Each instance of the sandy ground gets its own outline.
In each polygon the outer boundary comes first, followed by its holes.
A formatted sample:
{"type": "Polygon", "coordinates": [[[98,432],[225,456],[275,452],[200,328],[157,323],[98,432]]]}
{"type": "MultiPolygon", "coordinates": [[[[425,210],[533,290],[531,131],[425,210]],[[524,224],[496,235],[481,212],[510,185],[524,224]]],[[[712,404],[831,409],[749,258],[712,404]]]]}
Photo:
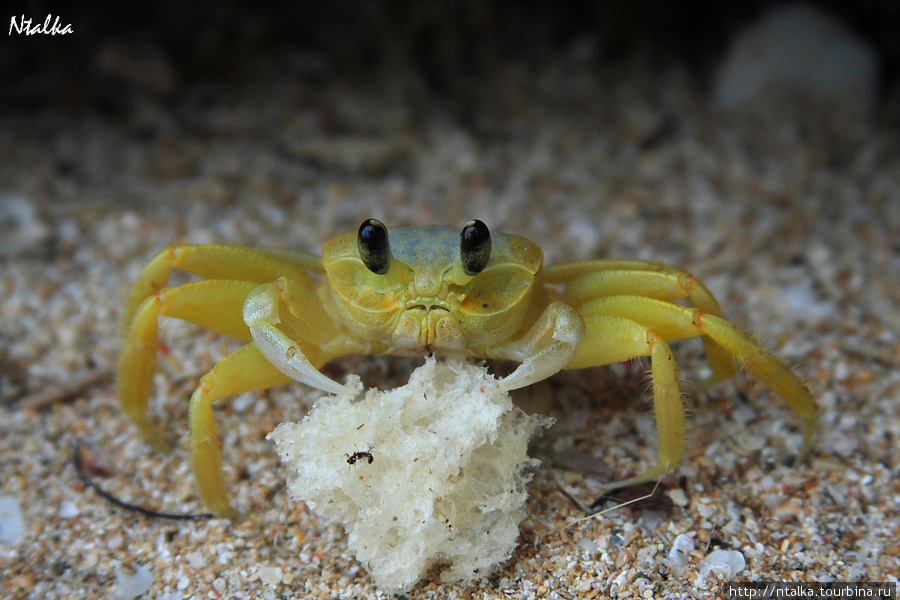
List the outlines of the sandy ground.
{"type": "MultiPolygon", "coordinates": [[[[495,229],[523,234],[543,246],[547,263],[599,257],[654,259],[681,265],[706,281],[732,322],[752,333],[805,379],[821,405],[818,440],[808,464],[790,466],[800,444],[800,420],[767,389],[747,374],[685,401],[691,413],[690,452],[680,469],[663,480],[669,502],[627,507],[558,531],[595,499],[599,483],[632,474],[654,462],[656,444],[644,363],[568,372],[518,393],[521,406],[555,416],[559,423],[536,442],[531,454],[543,462],[532,481],[521,545],[499,571],[474,583],[444,585],[436,568],[406,598],[494,598],[707,597],[729,581],[897,581],[900,564],[900,310],[900,137],[869,119],[838,118],[831,107],[788,99],[735,116],[710,110],[706,90],[686,69],[629,62],[598,69],[560,57],[533,76],[512,64],[499,69],[467,121],[435,102],[411,102],[390,85],[358,86],[333,81],[310,87],[288,77],[171,107],[149,103],[125,117],[73,116],[51,110],[2,120],[0,178],[3,193],[0,325],[0,493],[18,503],[26,526],[21,540],[0,545],[0,595],[7,599],[107,598],[135,568],[153,578],[146,598],[366,598],[383,596],[346,548],[343,532],[288,499],[274,445],[264,437],[279,422],[299,420],[319,395],[298,383],[221,402],[216,413],[233,504],[250,516],[244,521],[169,522],[118,509],[78,482],[71,458],[79,442],[92,453],[87,469],[100,485],[123,500],[167,512],[201,512],[187,456],[187,400],[199,377],[237,344],[181,322],[163,322],[160,364],[149,412],[178,446],[170,455],[151,451],[119,409],[111,374],[120,343],[118,322],[128,287],[155,252],[174,242],[274,245],[317,251],[326,240],[372,216],[390,225],[437,223],[458,227],[476,216],[495,229]],[[737,550],[746,566],[731,575],[705,569],[714,550],[737,550]],[[674,541],[685,533],[695,545],[683,569],[668,560],[674,541]]],[[[417,360],[352,356],[327,366],[331,377],[357,372],[368,385],[386,388],[404,383],[417,360]]],[[[685,380],[707,374],[701,345],[686,341],[675,346],[685,380]]]]}

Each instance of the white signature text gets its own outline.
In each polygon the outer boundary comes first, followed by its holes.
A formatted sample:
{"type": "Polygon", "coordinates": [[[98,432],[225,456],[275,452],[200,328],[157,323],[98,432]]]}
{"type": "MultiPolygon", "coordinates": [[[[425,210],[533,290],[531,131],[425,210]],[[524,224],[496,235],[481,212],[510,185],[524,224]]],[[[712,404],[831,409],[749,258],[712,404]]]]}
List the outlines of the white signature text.
{"type": "Polygon", "coordinates": [[[18,21],[15,15],[11,17],[9,31],[9,35],[13,35],[14,30],[17,34],[34,35],[38,34],[53,35],[62,35],[74,33],[71,24],[62,25],[58,16],[53,19],[52,15],[48,15],[43,23],[34,23],[31,18],[26,18],[23,13],[18,21]]]}

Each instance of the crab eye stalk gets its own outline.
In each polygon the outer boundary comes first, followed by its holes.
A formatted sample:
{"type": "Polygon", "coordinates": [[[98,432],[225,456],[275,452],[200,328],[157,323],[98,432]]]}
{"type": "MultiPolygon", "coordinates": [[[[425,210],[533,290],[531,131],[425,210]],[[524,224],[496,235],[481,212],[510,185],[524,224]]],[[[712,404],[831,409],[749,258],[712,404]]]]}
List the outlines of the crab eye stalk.
{"type": "Polygon", "coordinates": [[[382,275],[388,272],[390,266],[391,258],[387,229],[383,223],[376,219],[368,219],[361,224],[358,233],[357,242],[360,258],[368,269],[375,274],[382,275]]]}
{"type": "Polygon", "coordinates": [[[468,275],[473,276],[483,271],[489,261],[492,247],[490,233],[487,226],[481,220],[470,220],[463,228],[460,235],[460,255],[464,272],[468,275]]]}

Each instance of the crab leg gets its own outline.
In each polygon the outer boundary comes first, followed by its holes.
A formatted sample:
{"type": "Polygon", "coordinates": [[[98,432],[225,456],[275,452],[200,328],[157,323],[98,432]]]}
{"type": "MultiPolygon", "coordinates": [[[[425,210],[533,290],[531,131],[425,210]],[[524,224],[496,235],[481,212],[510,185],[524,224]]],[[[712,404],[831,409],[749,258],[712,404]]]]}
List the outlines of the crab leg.
{"type": "Polygon", "coordinates": [[[243,317],[260,352],[282,373],[295,380],[320,390],[333,394],[355,393],[354,389],[338,383],[321,373],[317,368],[332,358],[352,352],[367,352],[369,348],[359,344],[353,344],[344,336],[340,336],[330,317],[319,303],[313,286],[308,277],[304,280],[294,280],[283,278],[258,287],[248,296],[243,308],[243,317]],[[284,329],[290,330],[293,335],[288,335],[284,329]]]}
{"type": "Polygon", "coordinates": [[[123,316],[124,346],[117,365],[117,384],[121,406],[145,436],[158,448],[167,449],[168,444],[160,433],[146,418],[146,409],[156,362],[158,326],[157,322],[160,315],[172,316],[247,341],[251,339],[249,330],[239,315],[245,298],[258,284],[286,274],[312,282],[304,271],[321,261],[312,254],[278,249],[264,250],[242,247],[178,244],[159,252],[144,269],[132,288],[123,316]],[[171,288],[164,287],[174,267],[209,279],[171,288]]]}
{"type": "Polygon", "coordinates": [[[202,245],[176,244],[158,253],[146,266],[132,288],[122,319],[123,330],[127,331],[136,313],[145,300],[164,287],[173,268],[181,269],[207,279],[232,279],[262,283],[271,281],[281,276],[296,278],[307,277],[306,270],[312,268],[321,269],[321,261],[311,254],[278,249],[264,250],[254,248],[219,245],[202,245]]]}
{"type": "Polygon", "coordinates": [[[157,350],[158,322],[160,315],[169,316],[194,323],[221,333],[249,341],[250,332],[239,316],[245,297],[258,285],[254,282],[223,280],[204,280],[172,288],[162,288],[144,300],[136,311],[126,335],[117,365],[116,377],[119,399],[123,410],[132,420],[145,437],[159,449],[167,449],[168,445],[161,433],[147,419],[146,412],[156,361],[157,350]]]}
{"type": "Polygon", "coordinates": [[[685,414],[679,390],[677,367],[671,349],[664,339],[650,328],[627,318],[608,315],[590,315],[584,317],[586,329],[585,336],[568,368],[582,368],[610,364],[642,356],[651,357],[654,406],[659,442],[659,459],[657,464],[639,475],[609,484],[609,489],[641,483],[658,479],[666,473],[669,467],[681,463],[685,447],[685,414]],[[604,343],[594,343],[601,339],[604,343]]]}
{"type": "Polygon", "coordinates": [[[486,348],[483,353],[489,357],[513,360],[521,363],[517,369],[502,380],[502,384],[508,391],[524,387],[553,375],[567,365],[582,340],[584,333],[583,321],[573,308],[561,302],[551,302],[523,338],[514,342],[486,348]]]}
{"type": "MultiPolygon", "coordinates": [[[[750,371],[762,380],[802,418],[804,423],[804,440],[799,457],[800,461],[807,455],[813,441],[817,412],[815,399],[800,379],[778,359],[758,346],[748,335],[724,319],[695,308],[690,308],[651,298],[636,296],[616,296],[588,302],[578,310],[588,320],[593,315],[619,316],[639,322],[649,330],[667,340],[706,335],[731,354],[750,371]]],[[[579,352],[570,366],[586,366],[579,352]]]]}
{"type": "Polygon", "coordinates": [[[589,260],[568,262],[555,265],[549,265],[544,268],[544,278],[547,283],[558,284],[564,284],[574,280],[577,276],[608,270],[644,271],[653,272],[676,273],[684,273],[683,269],[662,262],[633,259],[595,259],[589,260]]]}
{"type": "MultiPolygon", "coordinates": [[[[701,281],[689,273],[675,267],[656,262],[631,260],[598,260],[573,263],[558,267],[548,267],[547,280],[552,283],[567,283],[561,295],[563,300],[576,308],[589,301],[616,295],[634,295],[664,300],[687,299],[692,306],[712,315],[721,316],[722,311],[715,297],[701,281]]],[[[712,376],[694,387],[698,391],[735,375],[736,369],[733,357],[710,337],[703,335],[703,344],[713,372],[712,376]]]]}
{"type": "Polygon", "coordinates": [[[229,506],[222,469],[218,437],[216,432],[212,407],[213,402],[235,394],[264,389],[288,382],[290,378],[279,371],[250,343],[231,353],[215,365],[209,373],[202,377],[190,400],[191,458],[193,471],[198,491],[204,504],[216,515],[231,518],[237,517],[236,511],[229,506]]]}

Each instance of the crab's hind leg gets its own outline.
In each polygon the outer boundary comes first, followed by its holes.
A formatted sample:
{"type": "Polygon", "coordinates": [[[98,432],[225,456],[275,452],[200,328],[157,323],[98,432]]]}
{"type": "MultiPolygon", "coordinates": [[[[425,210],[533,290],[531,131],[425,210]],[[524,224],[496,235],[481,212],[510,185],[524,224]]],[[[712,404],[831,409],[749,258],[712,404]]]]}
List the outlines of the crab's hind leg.
{"type": "Polygon", "coordinates": [[[578,311],[587,319],[592,315],[613,315],[633,320],[640,323],[667,340],[705,335],[726,350],[750,371],[765,383],[803,419],[804,429],[803,444],[797,460],[804,460],[812,445],[817,415],[817,405],[815,399],[798,376],[774,356],[761,348],[745,333],[720,317],[706,313],[699,309],[685,307],[651,298],[636,296],[616,296],[595,300],[583,305],[578,311]]]}
{"type": "MultiPolygon", "coordinates": [[[[577,309],[586,302],[611,296],[634,295],[669,301],[683,298],[692,306],[710,315],[721,316],[721,309],[715,297],[699,279],[687,272],[664,263],[636,260],[593,260],[548,267],[546,277],[548,282],[566,284],[562,294],[562,300],[577,309]]],[[[712,376],[692,387],[694,391],[701,391],[718,382],[733,377],[737,371],[733,356],[710,336],[704,335],[702,340],[712,371],[712,376]]]]}
{"type": "Polygon", "coordinates": [[[580,368],[611,364],[638,357],[649,356],[651,360],[654,406],[659,442],[658,463],[654,466],[637,476],[614,482],[608,486],[609,489],[642,483],[660,478],[673,466],[681,463],[685,447],[685,414],[679,390],[677,367],[669,345],[661,336],[648,327],[629,319],[617,316],[592,315],[584,317],[585,327],[585,336],[568,368],[580,368]]]}
{"type": "Polygon", "coordinates": [[[133,286],[122,319],[124,343],[118,360],[116,377],[120,404],[148,440],[161,449],[169,448],[159,431],[149,423],[145,415],[155,365],[158,339],[158,317],[164,315],[191,322],[221,333],[249,341],[250,332],[240,315],[244,299],[257,284],[284,276],[309,279],[304,270],[313,266],[316,259],[314,255],[295,251],[267,250],[231,246],[178,244],[159,252],[144,269],[133,286]],[[177,287],[165,288],[172,269],[180,269],[208,279],[177,287]]]}
{"type": "Polygon", "coordinates": [[[129,327],[118,359],[116,377],[118,394],[121,407],[147,439],[160,449],[167,449],[168,445],[161,433],[147,420],[146,411],[156,362],[158,339],[158,320],[161,315],[173,317],[200,325],[221,333],[249,341],[250,335],[249,330],[241,318],[241,311],[245,298],[258,285],[252,282],[224,280],[206,280],[186,284],[179,287],[161,289],[143,301],[136,311],[129,327]]]}
{"type": "Polygon", "coordinates": [[[128,330],[139,308],[146,300],[164,287],[172,270],[178,269],[192,273],[206,279],[228,279],[250,281],[260,283],[271,281],[283,276],[293,278],[306,276],[306,271],[321,261],[314,255],[303,252],[275,249],[268,250],[237,246],[177,244],[162,250],[148,263],[132,287],[122,318],[122,330],[128,330]]]}
{"type": "Polygon", "coordinates": [[[238,514],[229,504],[222,470],[218,437],[216,432],[212,407],[213,402],[235,394],[264,389],[290,381],[290,379],[273,366],[252,343],[243,346],[220,361],[200,381],[190,400],[191,461],[198,492],[207,508],[218,516],[233,518],[238,514]]]}

